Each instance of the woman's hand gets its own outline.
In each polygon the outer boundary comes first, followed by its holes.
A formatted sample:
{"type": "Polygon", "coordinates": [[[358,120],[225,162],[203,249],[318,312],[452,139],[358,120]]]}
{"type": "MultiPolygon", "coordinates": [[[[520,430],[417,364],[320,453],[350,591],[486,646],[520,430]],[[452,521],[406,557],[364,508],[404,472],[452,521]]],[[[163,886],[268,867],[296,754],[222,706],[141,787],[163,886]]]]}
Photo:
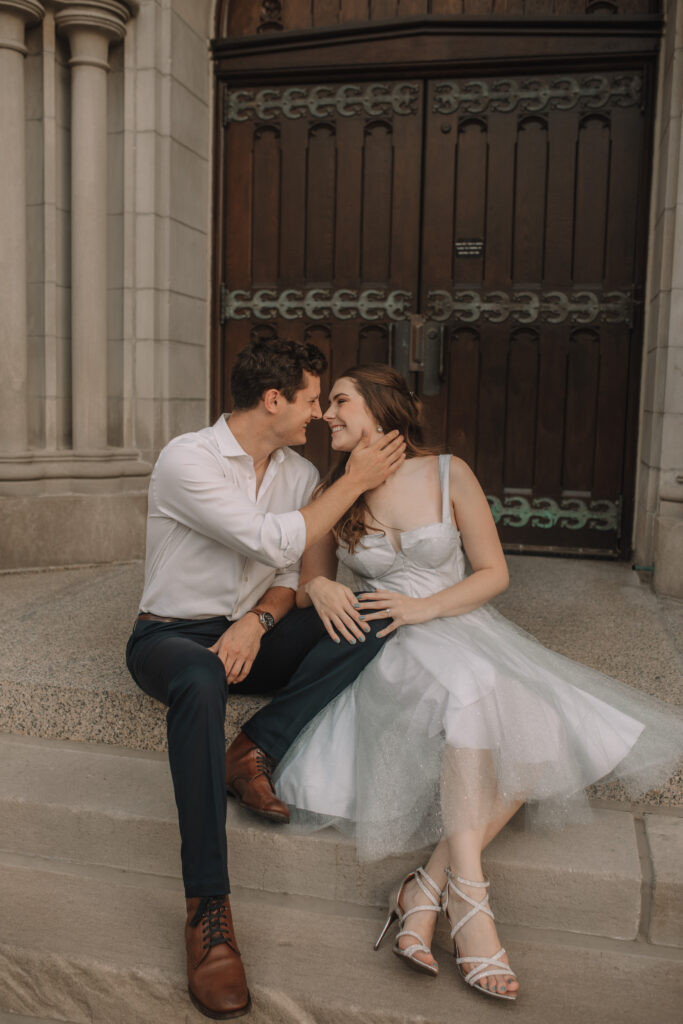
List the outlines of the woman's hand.
{"type": "Polygon", "coordinates": [[[341,642],[336,630],[350,643],[355,644],[356,640],[365,641],[365,632],[369,632],[370,628],[362,623],[357,598],[351,589],[337,582],[322,576],[317,576],[306,583],[303,587],[317,611],[329,635],[337,643],[341,642]]]}
{"type": "Polygon", "coordinates": [[[375,619],[392,618],[390,625],[376,633],[378,637],[386,636],[402,625],[421,623],[434,617],[430,608],[430,598],[415,598],[398,592],[383,590],[378,590],[367,593],[359,594],[360,611],[365,622],[375,619]]]}

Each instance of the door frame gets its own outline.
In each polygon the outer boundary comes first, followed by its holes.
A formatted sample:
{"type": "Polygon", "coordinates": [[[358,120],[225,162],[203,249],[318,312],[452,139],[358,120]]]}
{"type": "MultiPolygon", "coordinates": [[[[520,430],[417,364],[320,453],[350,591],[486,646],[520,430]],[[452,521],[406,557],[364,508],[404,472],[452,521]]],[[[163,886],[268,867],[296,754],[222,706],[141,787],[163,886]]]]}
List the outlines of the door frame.
{"type": "Polygon", "coordinates": [[[224,227],[225,158],[223,113],[227,88],[355,80],[447,77],[525,75],[571,72],[575,74],[635,68],[642,73],[646,153],[637,231],[636,264],[642,277],[642,287],[636,290],[624,455],[621,559],[630,558],[635,499],[635,485],[642,348],[644,341],[644,306],[650,195],[652,176],[652,150],[658,55],[664,20],[661,14],[625,16],[580,16],[529,18],[426,16],[214,40],[210,43],[215,75],[212,213],[210,329],[210,416],[215,419],[223,410],[225,367],[220,304],[226,241],[224,227]]]}

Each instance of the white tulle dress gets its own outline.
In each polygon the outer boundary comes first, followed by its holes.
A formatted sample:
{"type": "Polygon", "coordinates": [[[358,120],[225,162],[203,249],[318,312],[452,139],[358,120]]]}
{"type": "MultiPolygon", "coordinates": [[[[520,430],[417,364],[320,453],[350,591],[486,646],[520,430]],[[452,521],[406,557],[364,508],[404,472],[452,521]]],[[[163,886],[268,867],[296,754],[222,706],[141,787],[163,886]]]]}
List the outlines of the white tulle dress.
{"type": "MultiPolygon", "coordinates": [[[[305,728],[278,766],[275,776],[277,793],[292,807],[292,822],[313,827],[334,824],[354,835],[360,859],[373,859],[426,846],[453,830],[481,825],[494,815],[498,801],[527,800],[529,822],[554,826],[589,814],[583,787],[606,776],[622,778],[633,796],[665,782],[683,754],[683,715],[676,709],[549,650],[488,606],[466,614],[400,627],[358,678],[305,728]]],[[[363,589],[387,589],[423,598],[464,579],[465,563],[459,532],[450,520],[449,455],[438,457],[443,499],[441,521],[404,532],[397,552],[385,534],[368,534],[352,553],[340,546],[337,557],[357,576],[363,589]]]]}

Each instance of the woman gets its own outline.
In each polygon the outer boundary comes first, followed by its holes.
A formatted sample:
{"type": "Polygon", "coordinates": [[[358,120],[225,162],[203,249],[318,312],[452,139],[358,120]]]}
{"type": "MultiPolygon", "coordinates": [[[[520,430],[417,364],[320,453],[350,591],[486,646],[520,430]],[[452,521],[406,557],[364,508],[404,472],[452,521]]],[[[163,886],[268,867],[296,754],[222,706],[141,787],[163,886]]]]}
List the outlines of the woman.
{"type": "Polygon", "coordinates": [[[338,825],[354,834],[361,859],[372,859],[437,843],[426,866],[410,874],[398,888],[377,946],[395,918],[400,928],[393,951],[413,967],[435,977],[438,967],[429,947],[439,911],[448,915],[459,970],[468,984],[489,995],[514,1000],[520,988],[497,936],[480,853],[525,801],[536,821],[557,824],[586,810],[584,786],[614,771],[642,792],[667,778],[683,750],[683,723],[675,711],[628,687],[550,651],[484,604],[508,586],[507,567],[487,501],[471,469],[459,458],[437,454],[423,444],[419,405],[398,373],[380,364],[351,368],[333,386],[325,419],[330,428],[332,448],[343,456],[320,486],[327,487],[344,471],[345,458],[364,433],[375,438],[396,427],[405,436],[407,460],[380,488],[364,494],[337,525],[334,534],[305,554],[297,603],[315,606],[332,639],[361,643],[373,620],[389,620],[379,632],[392,637],[354,683],[311,722],[279,765],[276,778],[279,795],[295,809],[293,821],[338,825]],[[361,581],[360,594],[337,581],[337,559],[361,581]],[[466,577],[463,545],[472,570],[466,577]]]}

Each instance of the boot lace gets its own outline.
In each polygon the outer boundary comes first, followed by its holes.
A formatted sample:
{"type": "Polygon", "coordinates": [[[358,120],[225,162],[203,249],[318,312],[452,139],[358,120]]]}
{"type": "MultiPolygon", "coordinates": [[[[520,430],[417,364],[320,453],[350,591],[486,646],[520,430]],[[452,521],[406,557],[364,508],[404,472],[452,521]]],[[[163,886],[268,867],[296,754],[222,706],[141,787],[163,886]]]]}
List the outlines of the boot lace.
{"type": "Polygon", "coordinates": [[[209,896],[202,898],[190,923],[192,927],[196,927],[201,921],[202,929],[202,946],[205,953],[213,947],[222,944],[228,945],[234,952],[238,952],[227,921],[227,908],[225,896],[209,896]]]}

